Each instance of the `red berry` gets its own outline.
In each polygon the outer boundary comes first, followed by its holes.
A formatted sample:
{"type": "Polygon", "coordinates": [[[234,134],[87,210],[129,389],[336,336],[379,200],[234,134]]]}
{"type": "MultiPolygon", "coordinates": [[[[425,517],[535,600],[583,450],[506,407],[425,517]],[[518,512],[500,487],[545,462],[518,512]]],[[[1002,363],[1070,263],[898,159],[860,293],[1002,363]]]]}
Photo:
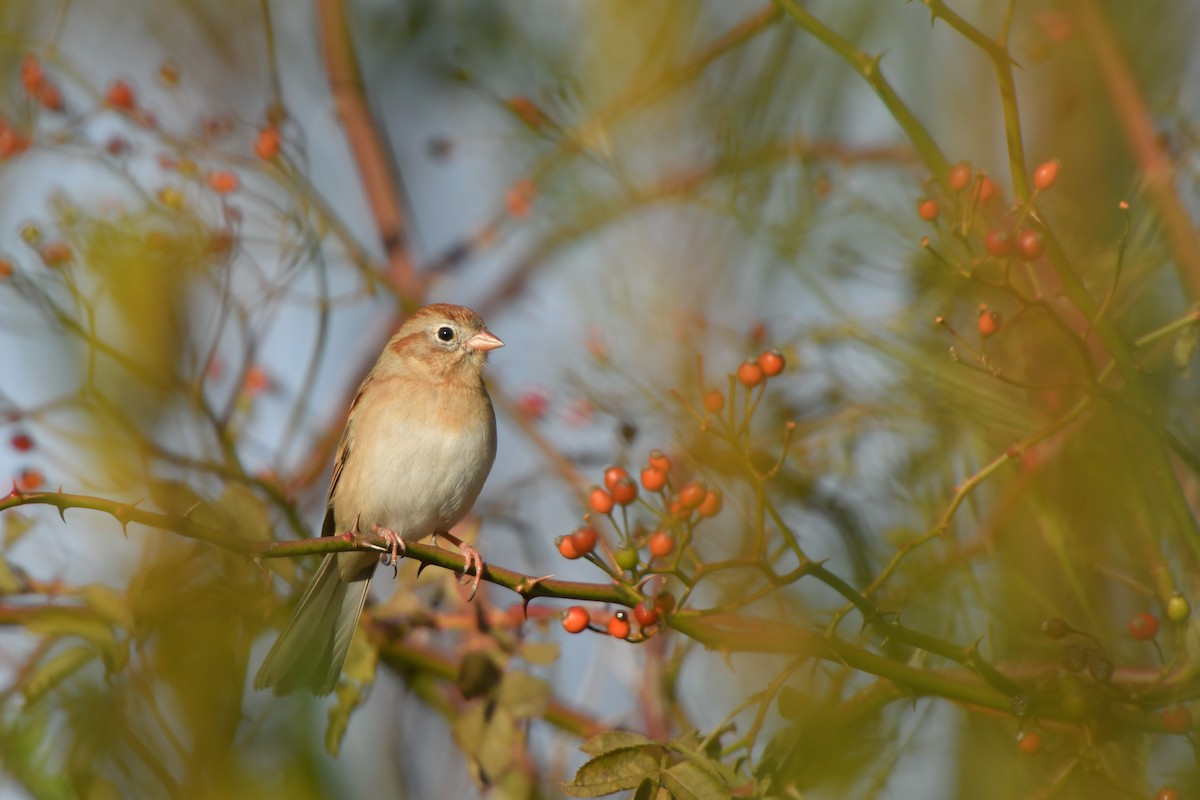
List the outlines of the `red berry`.
{"type": "Polygon", "coordinates": [[[753,388],[762,382],[765,376],[763,368],[755,361],[751,360],[747,360],[740,365],[737,371],[737,377],[740,382],[748,388],[753,388]]]}
{"type": "Polygon", "coordinates": [[[667,474],[663,471],[653,466],[649,466],[642,469],[640,476],[642,485],[647,491],[654,492],[658,492],[666,485],[667,479],[667,474]]]}
{"type": "Polygon", "coordinates": [[[978,204],[987,204],[997,193],[997,189],[993,181],[984,174],[979,181],[975,193],[978,204]]]}
{"type": "Polygon", "coordinates": [[[991,255],[998,258],[1005,258],[1011,255],[1013,247],[1013,239],[1012,235],[1006,228],[1000,227],[996,227],[991,229],[986,233],[984,242],[986,251],[991,255]]]}
{"type": "Polygon", "coordinates": [[[631,626],[628,620],[628,614],[624,611],[617,611],[610,619],[607,626],[608,633],[614,637],[620,639],[626,639],[629,635],[631,631],[631,626]]]}
{"type": "Polygon", "coordinates": [[[48,267],[56,267],[69,263],[72,259],[72,252],[69,245],[65,242],[61,241],[47,242],[40,250],[40,254],[44,263],[48,267]]]}
{"type": "Polygon", "coordinates": [[[1026,755],[1031,756],[1035,755],[1041,752],[1043,744],[1041,735],[1036,731],[1026,731],[1018,735],[1018,746],[1021,752],[1026,755]]]}
{"type": "Polygon", "coordinates": [[[680,491],[678,499],[682,508],[689,511],[698,507],[705,499],[707,495],[707,488],[705,484],[701,482],[691,482],[683,487],[680,491]]]}
{"type": "Polygon", "coordinates": [[[1162,787],[1156,792],[1154,800],[1181,800],[1181,795],[1178,789],[1173,786],[1168,785],[1162,787]]]}
{"type": "Polygon", "coordinates": [[[1035,188],[1039,191],[1049,189],[1054,183],[1057,177],[1061,164],[1056,158],[1045,162],[1036,167],[1033,174],[1033,183],[1035,188]]]}
{"type": "Polygon", "coordinates": [[[19,473],[16,479],[16,485],[19,491],[25,492],[37,490],[45,483],[45,478],[42,472],[36,468],[26,468],[19,473]]]}
{"type": "Polygon", "coordinates": [[[117,80],[110,84],[106,97],[106,103],[111,107],[127,111],[132,110],[136,104],[134,94],[130,85],[126,82],[122,80],[117,80]]]}
{"type": "Polygon", "coordinates": [[[610,466],[605,469],[604,476],[604,486],[611,492],[620,479],[628,477],[628,472],[623,467],[615,466],[610,466]]]}
{"type": "Polygon", "coordinates": [[[207,177],[207,181],[211,189],[218,194],[227,194],[237,190],[240,184],[239,178],[235,172],[224,170],[214,170],[209,173],[207,177]]]}
{"type": "Polygon", "coordinates": [[[611,495],[615,503],[624,506],[628,506],[636,500],[638,493],[638,487],[636,482],[628,476],[623,476],[616,484],[613,488],[611,495]]]}
{"type": "Polygon", "coordinates": [[[723,496],[719,489],[710,489],[706,494],[705,498],[700,504],[697,510],[700,516],[705,517],[714,517],[719,514],[723,507],[723,496]]]}
{"type": "Polygon", "coordinates": [[[987,338],[995,334],[999,329],[1001,320],[1000,316],[997,312],[987,309],[986,306],[981,306],[978,321],[978,330],[982,337],[987,338]]]}
{"type": "Polygon", "coordinates": [[[1164,709],[1161,713],[1161,721],[1166,731],[1175,734],[1184,734],[1191,730],[1192,722],[1192,717],[1188,708],[1182,705],[1176,705],[1164,709]]]}
{"type": "Polygon", "coordinates": [[[1133,615],[1128,622],[1128,631],[1132,638],[1143,641],[1153,639],[1157,634],[1159,625],[1156,617],[1152,614],[1143,612],[1133,615]]]}
{"type": "Polygon", "coordinates": [[[587,610],[581,606],[571,606],[563,612],[562,619],[562,626],[568,632],[574,634],[578,633],[586,629],[590,621],[590,616],[587,610]]]}
{"type": "Polygon", "coordinates": [[[969,183],[971,178],[971,168],[970,163],[966,161],[962,161],[951,167],[948,174],[948,185],[952,190],[959,191],[966,187],[969,183]]]}
{"type": "Polygon", "coordinates": [[[1039,258],[1044,252],[1045,247],[1044,240],[1040,232],[1032,229],[1023,229],[1016,234],[1016,248],[1019,255],[1027,261],[1033,261],[1039,258]]]}
{"type": "Polygon", "coordinates": [[[278,128],[272,127],[263,128],[257,135],[254,146],[255,153],[260,158],[266,160],[273,160],[278,155],[282,141],[282,135],[278,128]]]}
{"type": "Polygon", "coordinates": [[[598,486],[593,486],[589,492],[589,505],[592,511],[598,514],[606,515],[610,513],[615,505],[612,496],[602,488],[598,486]]]}
{"type": "Polygon", "coordinates": [[[556,538],[556,546],[561,555],[565,558],[572,560],[578,559],[582,555],[577,548],[571,536],[564,536],[556,538]]]}
{"type": "Polygon", "coordinates": [[[784,370],[786,363],[784,357],[777,348],[762,352],[758,357],[757,362],[767,377],[773,377],[778,375],[784,370]]]}
{"type": "Polygon", "coordinates": [[[671,460],[664,452],[658,449],[655,449],[650,452],[648,461],[650,466],[659,470],[665,473],[669,473],[671,466],[671,460]]]}
{"type": "Polygon", "coordinates": [[[11,439],[11,444],[14,449],[20,452],[25,452],[31,450],[34,445],[33,439],[28,433],[22,432],[18,432],[13,435],[11,439]]]}
{"type": "Polygon", "coordinates": [[[42,85],[44,78],[40,63],[37,57],[31,54],[25,54],[22,59],[20,67],[21,80],[24,87],[30,95],[37,96],[42,85]]]}
{"type": "Polygon", "coordinates": [[[713,414],[718,413],[724,408],[725,402],[723,394],[719,391],[714,389],[705,393],[704,398],[704,404],[706,411],[713,414]]]}
{"type": "Polygon", "coordinates": [[[596,530],[590,526],[582,526],[575,529],[569,537],[568,537],[577,553],[581,556],[590,553],[595,547],[598,539],[598,535],[596,530]]]}
{"type": "Polygon", "coordinates": [[[675,544],[674,538],[669,531],[659,530],[652,534],[648,541],[648,550],[652,556],[660,558],[668,556],[674,550],[675,544]]]}
{"type": "Polygon", "coordinates": [[[62,94],[57,85],[49,82],[44,82],[41,87],[38,93],[38,99],[45,108],[52,111],[62,111],[65,107],[62,94]]]}
{"type": "Polygon", "coordinates": [[[644,628],[654,625],[660,618],[660,612],[651,600],[645,600],[635,606],[633,610],[634,616],[640,626],[644,628]]]}
{"type": "Polygon", "coordinates": [[[940,207],[936,199],[929,198],[923,198],[918,201],[917,210],[919,216],[926,221],[934,221],[938,216],[940,211],[940,207]]]}

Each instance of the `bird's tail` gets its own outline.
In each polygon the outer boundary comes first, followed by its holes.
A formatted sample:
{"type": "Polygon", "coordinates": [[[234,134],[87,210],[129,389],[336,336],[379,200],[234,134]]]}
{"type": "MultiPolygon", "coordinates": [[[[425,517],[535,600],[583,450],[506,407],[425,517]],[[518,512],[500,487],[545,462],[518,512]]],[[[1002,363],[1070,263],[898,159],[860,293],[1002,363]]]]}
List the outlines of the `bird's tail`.
{"type": "Polygon", "coordinates": [[[327,554],[306,589],[291,617],[256,675],[255,689],[271,687],[277,696],[305,689],[319,695],[326,695],[334,689],[340,676],[368,591],[371,573],[367,572],[364,579],[345,581],[338,572],[337,554],[327,554]]]}

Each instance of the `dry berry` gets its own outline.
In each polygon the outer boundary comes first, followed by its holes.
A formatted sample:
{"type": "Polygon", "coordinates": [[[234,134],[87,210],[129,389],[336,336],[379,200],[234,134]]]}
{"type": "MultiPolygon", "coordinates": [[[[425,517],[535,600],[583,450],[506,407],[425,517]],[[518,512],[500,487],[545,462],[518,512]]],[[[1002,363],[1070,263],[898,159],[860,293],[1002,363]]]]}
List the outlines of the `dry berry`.
{"type": "Polygon", "coordinates": [[[1033,175],[1033,182],[1035,189],[1041,191],[1049,189],[1054,183],[1057,177],[1061,164],[1056,158],[1036,166],[1033,175]]]}
{"type": "Polygon", "coordinates": [[[590,616],[587,610],[581,606],[571,606],[563,612],[562,619],[562,626],[568,632],[574,634],[578,633],[586,629],[590,621],[590,616]]]}
{"type": "Polygon", "coordinates": [[[574,560],[580,558],[581,554],[576,547],[574,542],[571,536],[563,536],[556,539],[556,546],[561,555],[565,558],[570,560],[574,560]]]}
{"type": "Polygon", "coordinates": [[[653,557],[662,558],[668,556],[673,552],[675,545],[674,537],[669,531],[659,530],[650,536],[647,547],[650,553],[653,557]]]}
{"type": "Polygon", "coordinates": [[[947,180],[951,189],[955,191],[960,191],[968,185],[971,177],[971,167],[969,162],[964,161],[956,164],[950,168],[947,180]]]}
{"type": "Polygon", "coordinates": [[[668,455],[659,449],[655,449],[650,452],[648,462],[650,466],[659,470],[665,473],[669,473],[671,466],[671,461],[668,455]]]}
{"type": "Polygon", "coordinates": [[[1011,255],[1013,248],[1013,236],[1007,228],[999,227],[995,227],[986,232],[984,243],[986,251],[991,255],[998,258],[1005,258],[1011,255]]]}
{"type": "Polygon", "coordinates": [[[657,594],[655,598],[655,606],[663,616],[671,614],[674,610],[676,606],[676,600],[674,596],[671,592],[664,589],[657,594]]]}
{"type": "Polygon", "coordinates": [[[589,505],[592,511],[598,514],[608,515],[614,507],[614,501],[611,495],[601,487],[597,486],[593,486],[589,492],[589,505]]]}
{"type": "Polygon", "coordinates": [[[1043,745],[1043,741],[1041,735],[1036,731],[1028,731],[1018,734],[1018,748],[1024,755],[1031,756],[1035,755],[1041,752],[1043,745]]]}
{"type": "Polygon", "coordinates": [[[611,492],[614,488],[620,479],[628,477],[628,472],[623,467],[617,466],[608,466],[604,472],[604,486],[611,492]]]}
{"type": "Polygon", "coordinates": [[[568,538],[572,543],[576,551],[580,556],[588,554],[594,549],[598,539],[598,535],[596,530],[590,526],[582,526],[575,529],[568,538]]]}
{"type": "Polygon", "coordinates": [[[1027,228],[1017,232],[1015,241],[1016,249],[1021,258],[1028,261],[1033,261],[1041,257],[1045,249],[1045,244],[1042,234],[1036,230],[1027,228]]]}
{"type": "Polygon", "coordinates": [[[699,505],[697,510],[700,516],[705,517],[714,517],[719,514],[723,507],[723,495],[719,489],[710,489],[706,494],[705,498],[699,505]]]}
{"type": "Polygon", "coordinates": [[[614,637],[620,639],[626,639],[629,635],[631,631],[631,626],[628,620],[628,614],[624,611],[617,611],[610,619],[607,626],[608,633],[614,637]]]}
{"type": "Polygon", "coordinates": [[[753,388],[762,382],[765,376],[763,368],[755,361],[751,360],[747,360],[740,365],[737,371],[737,377],[740,382],[748,388],[753,388]]]}
{"type": "Polygon", "coordinates": [[[612,489],[611,496],[614,502],[620,505],[625,506],[629,505],[636,500],[638,492],[637,483],[632,480],[627,474],[618,480],[612,489]]]}
{"type": "Polygon", "coordinates": [[[776,348],[762,352],[758,357],[757,362],[767,377],[773,377],[778,375],[784,370],[786,363],[784,356],[776,348]]]}
{"type": "Polygon", "coordinates": [[[640,475],[642,486],[648,491],[653,492],[657,492],[663,489],[667,481],[667,474],[663,471],[653,466],[649,466],[642,469],[640,475]]]}
{"type": "Polygon", "coordinates": [[[928,221],[934,221],[938,216],[940,211],[940,207],[936,199],[929,198],[923,198],[918,200],[917,212],[921,219],[928,221]]]}
{"type": "Polygon", "coordinates": [[[651,600],[645,600],[634,607],[633,612],[635,618],[640,626],[644,628],[651,626],[658,622],[660,614],[658,609],[651,600]]]}
{"type": "Polygon", "coordinates": [[[1157,635],[1159,625],[1157,618],[1151,614],[1143,612],[1133,615],[1128,622],[1128,630],[1131,637],[1141,641],[1152,639],[1157,635]]]}
{"type": "Polygon", "coordinates": [[[718,413],[725,407],[725,400],[723,394],[719,391],[714,389],[705,393],[704,398],[704,405],[706,410],[710,413],[718,413]]]}
{"type": "Polygon", "coordinates": [[[106,97],[106,103],[111,107],[127,111],[133,110],[136,104],[134,93],[130,85],[126,82],[122,80],[117,80],[110,84],[106,97]]]}
{"type": "Polygon", "coordinates": [[[983,338],[987,338],[993,335],[999,330],[1001,319],[999,313],[981,306],[977,324],[979,332],[983,338]]]}

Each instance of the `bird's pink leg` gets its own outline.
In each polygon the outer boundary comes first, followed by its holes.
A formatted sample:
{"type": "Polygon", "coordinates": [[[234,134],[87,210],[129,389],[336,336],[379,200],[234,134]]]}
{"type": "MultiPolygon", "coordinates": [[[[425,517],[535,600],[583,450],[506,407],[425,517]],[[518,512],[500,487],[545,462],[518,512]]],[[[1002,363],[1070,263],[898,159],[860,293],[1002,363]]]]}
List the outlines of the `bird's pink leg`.
{"type": "Polygon", "coordinates": [[[383,551],[380,560],[386,566],[393,566],[395,573],[398,574],[398,560],[406,554],[406,546],[404,540],[392,530],[376,524],[372,528],[373,532],[388,541],[388,548],[375,547],[383,551]]]}
{"type": "Polygon", "coordinates": [[[433,539],[435,544],[438,536],[442,536],[456,546],[465,559],[463,578],[466,578],[473,570],[473,577],[470,582],[471,590],[468,600],[474,599],[482,578],[484,563],[479,551],[473,546],[446,531],[439,531],[434,533],[433,539]]]}

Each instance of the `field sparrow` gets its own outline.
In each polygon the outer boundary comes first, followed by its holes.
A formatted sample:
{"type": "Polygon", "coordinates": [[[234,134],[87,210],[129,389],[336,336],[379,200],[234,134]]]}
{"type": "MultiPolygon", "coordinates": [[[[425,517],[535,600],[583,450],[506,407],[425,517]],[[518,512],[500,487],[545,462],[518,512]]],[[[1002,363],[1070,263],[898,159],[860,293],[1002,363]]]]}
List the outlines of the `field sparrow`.
{"type": "MultiPolygon", "coordinates": [[[[496,449],[496,426],[493,408],[481,376],[488,352],[504,344],[487,330],[478,314],[462,306],[435,304],[420,309],[403,323],[359,388],[336,453],[322,534],[327,536],[346,531],[374,531],[391,540],[391,559],[403,553],[404,542],[439,534],[460,547],[474,571],[477,588],[483,565],[477,551],[447,533],[472,507],[492,466],[496,449]]],[[[304,688],[322,696],[336,687],[379,555],[368,551],[327,554],[255,678],[255,688],[272,687],[277,695],[304,688]]]]}

